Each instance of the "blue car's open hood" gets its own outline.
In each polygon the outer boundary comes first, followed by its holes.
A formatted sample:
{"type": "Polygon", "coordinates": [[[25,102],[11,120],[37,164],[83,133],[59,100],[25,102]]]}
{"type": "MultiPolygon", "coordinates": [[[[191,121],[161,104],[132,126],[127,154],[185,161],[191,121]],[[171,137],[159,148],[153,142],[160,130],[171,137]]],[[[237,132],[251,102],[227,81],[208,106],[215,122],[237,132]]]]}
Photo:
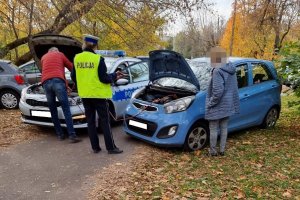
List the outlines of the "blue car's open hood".
{"type": "Polygon", "coordinates": [[[149,71],[150,75],[149,78],[152,82],[155,80],[166,77],[171,77],[181,79],[186,81],[196,86],[199,91],[200,87],[199,82],[196,77],[189,65],[183,57],[182,55],[176,52],[167,50],[156,50],[154,51],[149,52],[149,71]]]}

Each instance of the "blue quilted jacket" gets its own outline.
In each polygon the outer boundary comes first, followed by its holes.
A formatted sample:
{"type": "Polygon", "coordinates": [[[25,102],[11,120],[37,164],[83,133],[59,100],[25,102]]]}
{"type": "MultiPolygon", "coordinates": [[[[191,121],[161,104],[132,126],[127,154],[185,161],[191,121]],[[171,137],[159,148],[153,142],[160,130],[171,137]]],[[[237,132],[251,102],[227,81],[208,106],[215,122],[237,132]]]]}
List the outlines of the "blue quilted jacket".
{"type": "Polygon", "coordinates": [[[235,72],[235,67],[231,63],[223,64],[220,68],[212,68],[212,76],[209,83],[207,91],[206,102],[205,119],[210,120],[217,120],[226,117],[230,116],[239,112],[239,96],[238,91],[237,80],[235,72]]]}

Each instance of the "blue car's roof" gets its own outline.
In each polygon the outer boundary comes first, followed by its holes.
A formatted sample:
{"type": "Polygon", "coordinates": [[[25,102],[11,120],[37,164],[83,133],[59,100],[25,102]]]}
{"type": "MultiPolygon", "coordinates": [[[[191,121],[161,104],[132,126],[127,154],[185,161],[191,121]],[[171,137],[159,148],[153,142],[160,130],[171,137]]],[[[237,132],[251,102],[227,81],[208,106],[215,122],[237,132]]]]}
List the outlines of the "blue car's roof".
{"type": "MultiPolygon", "coordinates": [[[[252,58],[238,57],[228,57],[228,60],[231,62],[246,61],[265,61],[269,62],[266,60],[252,58]]],[[[210,58],[208,57],[200,57],[198,58],[194,58],[190,60],[201,62],[210,62],[210,58]]]]}
{"type": "MultiPolygon", "coordinates": [[[[253,62],[262,61],[268,63],[272,63],[271,61],[259,59],[252,58],[238,57],[228,57],[228,61],[233,63],[246,62],[253,62]]],[[[210,58],[208,57],[201,57],[197,58],[191,59],[191,61],[201,62],[205,62],[209,63],[210,62],[210,58]]]]}

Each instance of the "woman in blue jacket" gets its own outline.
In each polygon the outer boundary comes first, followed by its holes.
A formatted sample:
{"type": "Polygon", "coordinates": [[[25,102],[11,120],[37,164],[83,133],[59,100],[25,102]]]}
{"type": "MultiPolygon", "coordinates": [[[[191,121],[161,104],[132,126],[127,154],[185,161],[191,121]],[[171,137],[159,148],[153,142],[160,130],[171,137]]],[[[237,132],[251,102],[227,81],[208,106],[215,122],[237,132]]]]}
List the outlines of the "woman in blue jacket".
{"type": "Polygon", "coordinates": [[[228,121],[230,116],[239,112],[239,99],[237,82],[237,78],[235,72],[235,67],[231,63],[227,63],[226,53],[225,50],[219,47],[213,47],[210,52],[212,70],[211,73],[211,79],[207,90],[205,119],[209,120],[210,138],[210,143],[209,156],[217,156],[218,152],[216,149],[218,134],[220,131],[220,147],[219,154],[223,156],[224,155],[228,131],[227,129],[228,121]]]}

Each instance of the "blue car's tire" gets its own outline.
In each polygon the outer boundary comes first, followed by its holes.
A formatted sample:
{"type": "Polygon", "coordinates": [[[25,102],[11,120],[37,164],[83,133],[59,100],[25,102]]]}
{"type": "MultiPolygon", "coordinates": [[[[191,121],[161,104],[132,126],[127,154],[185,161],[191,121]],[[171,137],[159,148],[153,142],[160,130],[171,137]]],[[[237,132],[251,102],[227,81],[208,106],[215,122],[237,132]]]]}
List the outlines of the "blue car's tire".
{"type": "Polygon", "coordinates": [[[199,122],[195,124],[191,127],[191,128],[187,134],[184,145],[184,149],[188,151],[195,151],[204,148],[207,144],[209,140],[209,130],[208,126],[204,123],[203,122],[199,122]]]}
{"type": "Polygon", "coordinates": [[[262,124],[261,123],[261,127],[266,129],[271,128],[273,128],[275,125],[279,116],[279,111],[276,107],[272,107],[267,113],[262,124]]]}

